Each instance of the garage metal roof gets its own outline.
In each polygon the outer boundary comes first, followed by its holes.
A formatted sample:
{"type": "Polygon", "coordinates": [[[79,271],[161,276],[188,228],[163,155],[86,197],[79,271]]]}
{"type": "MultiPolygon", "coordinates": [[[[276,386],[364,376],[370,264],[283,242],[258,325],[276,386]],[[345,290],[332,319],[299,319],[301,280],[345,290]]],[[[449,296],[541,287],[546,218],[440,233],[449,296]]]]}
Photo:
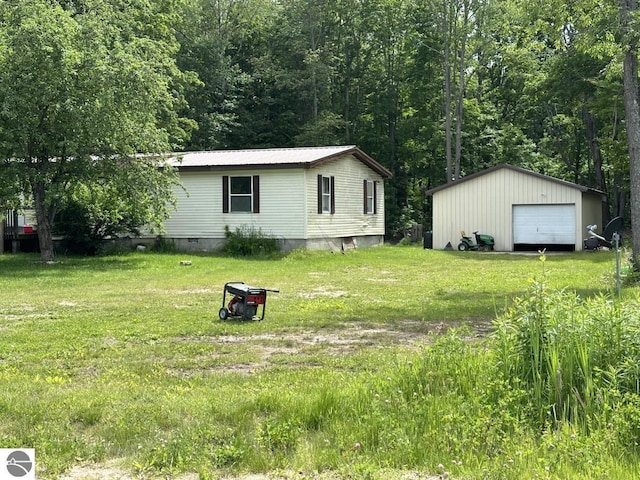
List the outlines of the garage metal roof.
{"type": "Polygon", "coordinates": [[[177,153],[169,157],[168,162],[184,171],[201,171],[231,169],[280,168],[311,168],[347,155],[352,155],[384,178],[388,178],[392,176],[391,172],[355,146],[337,146],[263,149],[227,150],[177,153]]]}
{"type": "Polygon", "coordinates": [[[457,186],[468,181],[496,171],[504,168],[540,178],[552,182],[564,185],[570,188],[574,188],[584,193],[591,193],[599,195],[604,195],[604,193],[599,190],[577,184],[539,173],[526,169],[508,164],[501,164],[470,175],[461,178],[457,180],[434,188],[426,191],[426,194],[431,195],[439,191],[452,187],[457,186]]]}

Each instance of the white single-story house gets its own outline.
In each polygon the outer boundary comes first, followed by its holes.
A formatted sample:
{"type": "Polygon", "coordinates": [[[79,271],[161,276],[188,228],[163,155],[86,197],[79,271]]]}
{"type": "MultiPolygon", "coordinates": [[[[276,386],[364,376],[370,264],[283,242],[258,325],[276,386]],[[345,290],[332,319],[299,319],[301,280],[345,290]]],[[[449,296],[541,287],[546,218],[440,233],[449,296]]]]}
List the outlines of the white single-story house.
{"type": "Polygon", "coordinates": [[[527,250],[542,247],[581,251],[584,239],[588,238],[587,225],[596,224],[602,229],[602,208],[603,192],[521,168],[506,164],[502,164],[427,191],[433,200],[432,241],[433,248],[439,249],[446,248],[449,243],[456,250],[463,229],[469,236],[475,231],[495,236],[495,250],[502,251],[527,250]]]}
{"type": "Polygon", "coordinates": [[[166,239],[173,241],[180,250],[193,251],[213,251],[222,247],[225,241],[225,226],[233,232],[238,228],[255,230],[278,239],[283,250],[298,248],[339,250],[353,245],[366,247],[383,244],[385,231],[384,180],[392,177],[389,171],[355,146],[332,146],[326,147],[256,149],[225,151],[207,151],[176,154],[170,160],[178,169],[184,189],[176,188],[177,208],[164,223],[166,239]]]}

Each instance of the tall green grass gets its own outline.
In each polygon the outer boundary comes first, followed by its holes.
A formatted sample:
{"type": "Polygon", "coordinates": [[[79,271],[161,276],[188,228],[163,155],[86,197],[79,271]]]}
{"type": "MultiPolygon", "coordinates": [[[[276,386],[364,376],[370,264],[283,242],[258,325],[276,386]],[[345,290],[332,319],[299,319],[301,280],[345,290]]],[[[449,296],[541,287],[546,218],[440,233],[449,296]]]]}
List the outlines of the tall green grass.
{"type": "Polygon", "coordinates": [[[252,259],[190,255],[191,266],[180,265],[185,255],[138,253],[119,257],[63,258],[57,265],[40,264],[34,256],[2,256],[0,264],[0,447],[35,447],[38,461],[38,478],[55,478],[75,464],[119,460],[125,473],[158,479],[192,471],[205,480],[243,472],[329,472],[339,478],[399,479],[409,471],[467,479],[576,478],[639,478],[640,400],[638,393],[638,309],[636,288],[625,289],[623,301],[613,300],[612,255],[577,254],[546,257],[544,264],[537,257],[428,251],[423,249],[386,247],[339,254],[300,251],[276,258],[252,259]],[[394,344],[379,340],[338,351],[320,341],[309,346],[308,337],[350,329],[386,325],[421,333],[436,327],[447,332],[422,346],[394,344]],[[220,322],[217,317],[224,282],[234,280],[281,289],[269,298],[264,322],[220,322]],[[493,334],[478,336],[474,326],[493,322],[493,334]]]}
{"type": "Polygon", "coordinates": [[[607,296],[583,298],[567,291],[547,289],[544,277],[532,283],[528,295],[516,300],[512,306],[497,322],[494,336],[495,348],[502,375],[514,388],[523,388],[529,392],[533,421],[541,428],[547,425],[556,426],[560,423],[568,422],[586,433],[597,427],[603,427],[609,423],[608,412],[620,404],[620,397],[639,395],[640,390],[640,305],[634,300],[619,302],[607,296]]]}

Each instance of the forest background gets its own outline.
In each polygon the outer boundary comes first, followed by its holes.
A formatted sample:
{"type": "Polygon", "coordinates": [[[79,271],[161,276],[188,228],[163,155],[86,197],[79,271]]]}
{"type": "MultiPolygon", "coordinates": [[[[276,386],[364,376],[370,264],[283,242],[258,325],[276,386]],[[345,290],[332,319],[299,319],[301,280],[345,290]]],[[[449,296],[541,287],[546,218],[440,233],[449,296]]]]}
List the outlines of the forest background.
{"type": "MultiPolygon", "coordinates": [[[[632,202],[633,189],[640,185],[640,121],[638,111],[636,0],[586,0],[531,2],[516,0],[26,0],[0,3],[0,145],[3,173],[0,196],[9,206],[30,195],[34,200],[43,259],[53,259],[51,234],[56,213],[81,201],[105,217],[122,223],[123,210],[139,225],[162,219],[172,178],[157,176],[157,165],[126,160],[136,153],[355,144],[394,173],[386,188],[387,235],[393,237],[413,222],[431,228],[431,207],[428,189],[505,162],[603,191],[603,221],[620,215],[640,230],[640,202],[632,202]]],[[[634,253],[640,252],[640,234],[634,236],[634,253]]]]}
{"type": "Polygon", "coordinates": [[[387,191],[387,232],[393,235],[414,221],[430,227],[431,206],[425,190],[497,164],[508,163],[599,189],[608,195],[603,207],[604,221],[618,214],[628,219],[629,161],[624,124],[623,52],[615,38],[620,24],[618,5],[614,2],[544,2],[469,0],[279,0],[192,0],[183,4],[177,34],[180,45],[178,60],[179,68],[196,72],[203,83],[191,86],[185,94],[190,109],[186,113],[199,127],[184,146],[186,150],[355,144],[393,172],[387,191]]]}

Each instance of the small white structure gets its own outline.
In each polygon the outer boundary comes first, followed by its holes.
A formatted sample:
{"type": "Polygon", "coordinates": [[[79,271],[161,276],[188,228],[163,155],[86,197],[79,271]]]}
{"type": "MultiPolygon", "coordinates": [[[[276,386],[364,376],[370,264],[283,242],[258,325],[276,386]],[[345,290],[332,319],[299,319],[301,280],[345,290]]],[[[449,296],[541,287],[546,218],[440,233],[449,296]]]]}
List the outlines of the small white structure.
{"type": "Polygon", "coordinates": [[[225,241],[225,226],[233,232],[238,228],[247,228],[277,238],[283,250],[298,248],[341,250],[347,246],[370,246],[383,244],[385,229],[384,198],[384,179],[392,177],[389,171],[355,146],[322,147],[193,152],[178,154],[170,160],[178,169],[185,190],[176,189],[177,209],[165,223],[165,238],[173,241],[179,249],[189,251],[210,251],[220,249],[225,241]]]}
{"type": "Polygon", "coordinates": [[[586,225],[596,224],[602,227],[602,192],[518,167],[502,164],[462,178],[454,182],[431,189],[427,193],[433,196],[432,242],[434,248],[443,249],[449,242],[455,250],[459,242],[461,229],[470,234],[475,231],[493,235],[495,239],[495,249],[499,251],[525,250],[540,247],[579,251],[583,249],[583,242],[587,236],[586,225]]]}

